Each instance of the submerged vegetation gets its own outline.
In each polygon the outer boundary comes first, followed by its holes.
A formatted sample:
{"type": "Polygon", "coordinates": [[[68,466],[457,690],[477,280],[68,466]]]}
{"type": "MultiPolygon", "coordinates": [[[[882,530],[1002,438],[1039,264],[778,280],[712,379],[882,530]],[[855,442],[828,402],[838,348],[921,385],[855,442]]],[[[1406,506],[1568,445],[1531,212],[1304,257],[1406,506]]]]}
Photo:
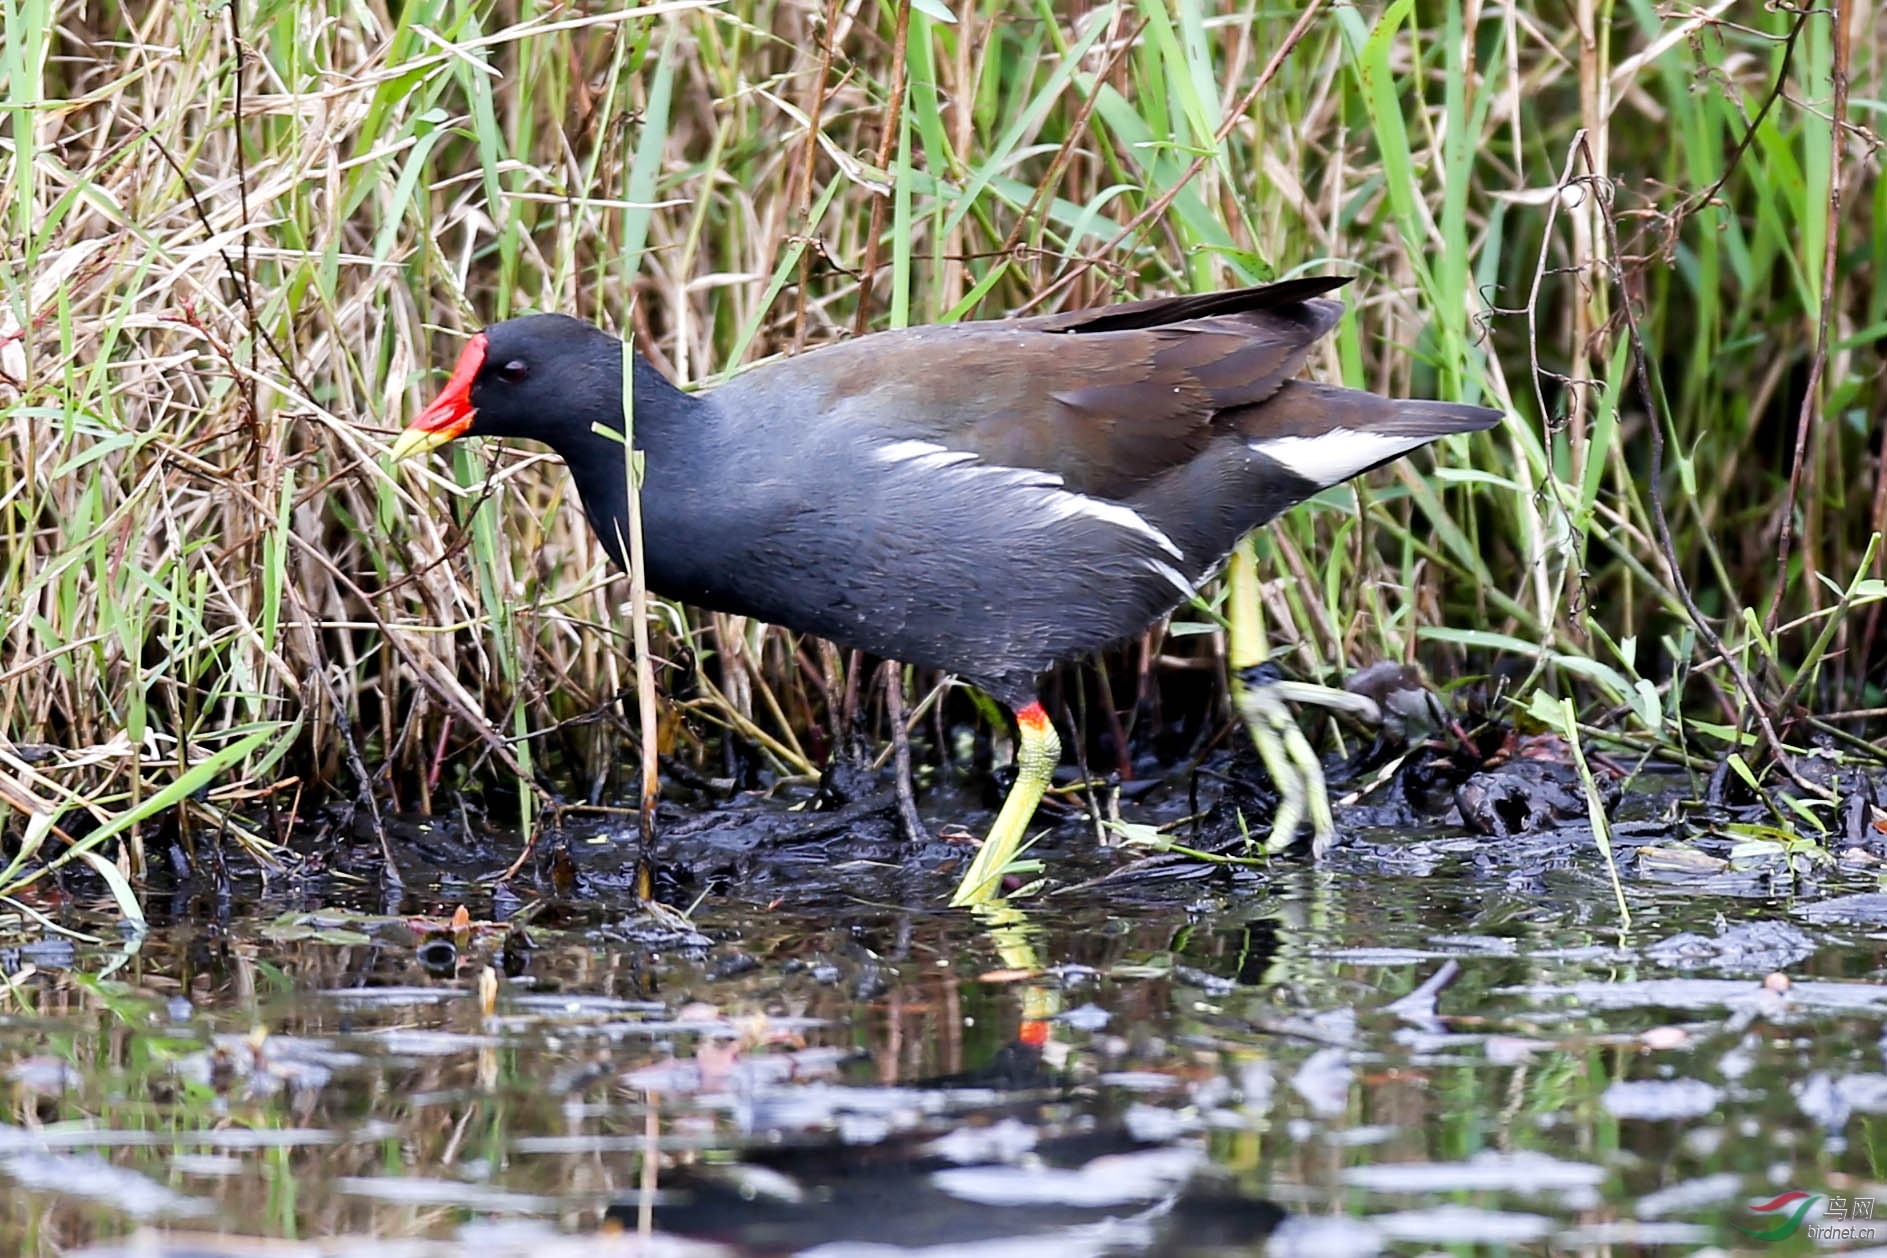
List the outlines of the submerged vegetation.
{"type": "MultiPolygon", "coordinates": [[[[1312,362],[1317,375],[1364,388],[1502,406],[1504,426],[1325,494],[1254,537],[1250,617],[1290,672],[1321,681],[1376,660],[1419,660],[1438,681],[1479,678],[1506,715],[1614,751],[1732,772],[1775,793],[1777,820],[1811,837],[1829,820],[1820,750],[1871,757],[1886,709],[1882,338],[1887,336],[1887,193],[1877,175],[1885,45],[1875,7],[1651,3],[1059,6],[1011,0],[681,0],[628,8],[432,0],[123,7],[0,0],[0,433],[0,891],[79,859],[125,894],[161,842],[197,861],[215,844],[288,845],[307,803],[336,793],[373,808],[431,809],[451,794],[527,824],[545,803],[620,793],[634,726],[626,594],[546,460],[488,443],[389,471],[384,447],[455,358],[460,333],[527,309],[559,309],[623,330],[676,380],[707,383],[758,358],[870,330],[1331,272],[1353,275],[1349,314],[1312,362]]],[[[813,775],[829,751],[848,684],[884,730],[865,666],[768,627],[666,605],[654,611],[662,754],[680,775],[738,785],[813,775]]],[[[1182,752],[1227,721],[1222,582],[1098,674],[1071,668],[1056,693],[1099,737],[1158,734],[1182,752]]],[[[920,765],[944,761],[989,714],[925,674],[909,677],[920,765]]]]}

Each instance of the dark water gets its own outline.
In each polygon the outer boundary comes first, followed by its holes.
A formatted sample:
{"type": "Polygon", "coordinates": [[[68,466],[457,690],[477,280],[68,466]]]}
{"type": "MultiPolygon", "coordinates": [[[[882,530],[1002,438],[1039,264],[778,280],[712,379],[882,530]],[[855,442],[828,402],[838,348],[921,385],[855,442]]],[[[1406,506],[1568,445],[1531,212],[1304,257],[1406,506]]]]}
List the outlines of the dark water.
{"type": "Polygon", "coordinates": [[[886,907],[887,863],[830,849],[802,861],[822,877],[730,896],[711,885],[687,923],[626,920],[585,867],[619,867],[622,850],[599,833],[573,844],[578,878],[568,899],[505,895],[413,868],[397,916],[315,907],[341,897],[274,883],[221,924],[198,904],[135,939],[66,903],[41,910],[98,941],[75,940],[8,908],[0,990],[0,1253],[186,1255],[761,1253],[988,1255],[1787,1254],[1887,1246],[1887,1145],[1885,909],[1863,896],[1877,881],[1863,870],[1829,870],[1813,885],[1762,872],[1680,878],[1625,855],[1632,928],[1621,930],[1603,865],[1587,851],[1485,839],[1391,838],[1351,849],[1320,870],[1297,860],[1234,876],[1212,869],[985,915],[886,907]],[[1748,1208],[1794,1190],[1816,1197],[1788,1238],[1746,1236],[1787,1226],[1803,1197],[1763,1214],[1748,1208]],[[455,930],[442,915],[463,901],[472,921],[455,930]],[[1822,1228],[1847,1228],[1854,1240],[1810,1240],[1822,1228]]]}

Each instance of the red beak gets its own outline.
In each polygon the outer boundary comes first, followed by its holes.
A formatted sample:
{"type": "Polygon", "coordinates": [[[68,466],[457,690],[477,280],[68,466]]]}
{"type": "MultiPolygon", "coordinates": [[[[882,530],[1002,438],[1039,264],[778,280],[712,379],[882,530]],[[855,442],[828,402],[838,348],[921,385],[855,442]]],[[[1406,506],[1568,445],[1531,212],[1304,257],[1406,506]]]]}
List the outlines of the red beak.
{"type": "Polygon", "coordinates": [[[470,397],[470,389],[485,360],[487,349],[486,337],[481,333],[473,336],[466,344],[451,377],[437,398],[420,413],[396,441],[390,452],[393,462],[442,446],[463,434],[476,416],[470,397]]]}

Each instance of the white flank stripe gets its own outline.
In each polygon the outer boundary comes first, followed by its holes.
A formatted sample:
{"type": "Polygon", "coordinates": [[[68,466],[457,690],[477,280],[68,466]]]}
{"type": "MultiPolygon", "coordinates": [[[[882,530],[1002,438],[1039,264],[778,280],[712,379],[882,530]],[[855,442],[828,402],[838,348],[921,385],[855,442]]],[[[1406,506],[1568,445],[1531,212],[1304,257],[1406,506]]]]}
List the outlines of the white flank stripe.
{"type": "Polygon", "coordinates": [[[922,466],[939,468],[976,460],[976,453],[967,451],[953,451],[939,444],[918,440],[901,440],[884,445],[874,452],[874,457],[881,462],[906,462],[922,466]]]}
{"type": "Polygon", "coordinates": [[[1333,429],[1315,436],[1285,436],[1250,441],[1249,448],[1272,459],[1303,479],[1324,487],[1337,484],[1372,466],[1422,446],[1441,434],[1427,436],[1393,435],[1345,429],[1333,429]]]}
{"type": "Polygon", "coordinates": [[[1033,469],[983,465],[974,452],[952,450],[939,444],[920,440],[900,440],[879,446],[872,454],[877,461],[933,470],[955,467],[970,474],[1000,479],[1009,485],[1041,491],[1050,521],[1085,516],[1131,531],[1149,539],[1172,556],[1183,560],[1184,554],[1168,536],[1130,508],[1122,504],[1083,495],[1062,488],[1064,482],[1060,474],[1033,469]],[[961,466],[977,462],[975,467],[961,466]]]}
{"type": "Polygon", "coordinates": [[[1053,505],[1057,517],[1084,515],[1136,532],[1153,541],[1173,557],[1183,559],[1184,555],[1169,536],[1149,523],[1144,517],[1122,504],[1094,498],[1065,490],[1055,490],[1054,495],[1060,500],[1053,505]]]}
{"type": "Polygon", "coordinates": [[[873,454],[876,459],[883,462],[894,462],[913,458],[928,454],[944,451],[946,448],[936,443],[917,440],[898,440],[879,447],[873,454]]]}
{"type": "Polygon", "coordinates": [[[1155,559],[1151,559],[1147,562],[1152,569],[1172,584],[1180,593],[1183,598],[1191,599],[1197,591],[1196,584],[1188,581],[1180,572],[1162,561],[1155,559]]]}

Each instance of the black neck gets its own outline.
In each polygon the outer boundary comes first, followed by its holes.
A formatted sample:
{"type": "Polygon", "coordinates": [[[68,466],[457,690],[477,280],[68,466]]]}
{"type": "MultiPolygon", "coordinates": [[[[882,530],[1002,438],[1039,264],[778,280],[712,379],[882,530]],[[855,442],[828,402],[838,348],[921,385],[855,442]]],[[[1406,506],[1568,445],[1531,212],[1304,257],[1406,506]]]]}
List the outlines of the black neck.
{"type": "MultiPolygon", "coordinates": [[[[569,467],[592,527],[617,565],[627,572],[628,501],[620,405],[599,404],[584,424],[570,426],[551,444],[569,467]]],[[[678,451],[689,447],[688,433],[707,421],[707,405],[700,399],[680,391],[638,354],[633,356],[634,447],[644,455],[643,512],[645,519],[661,505],[655,500],[686,473],[676,465],[678,451]]]]}

